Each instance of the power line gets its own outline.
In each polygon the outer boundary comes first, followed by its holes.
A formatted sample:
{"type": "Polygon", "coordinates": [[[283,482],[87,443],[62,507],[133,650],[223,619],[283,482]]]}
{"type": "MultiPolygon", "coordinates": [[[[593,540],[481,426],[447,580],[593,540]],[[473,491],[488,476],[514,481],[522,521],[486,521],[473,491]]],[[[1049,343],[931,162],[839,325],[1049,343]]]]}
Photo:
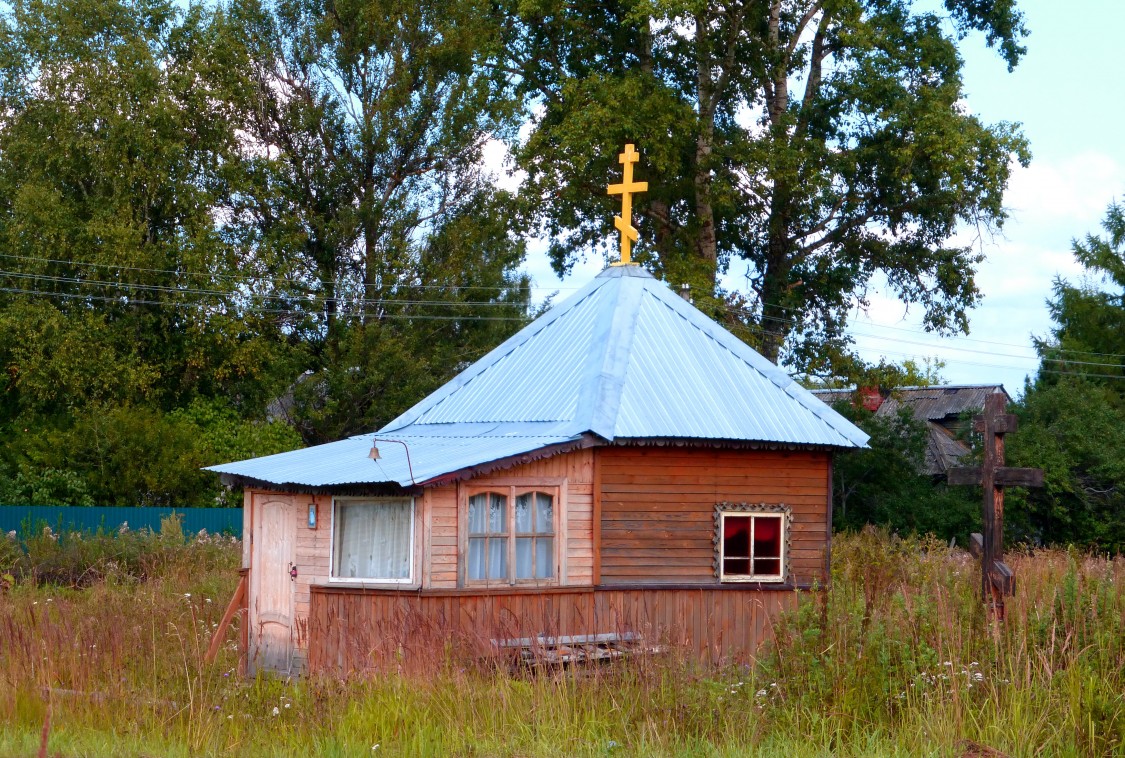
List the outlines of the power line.
{"type": "MultiPolygon", "coordinates": [[[[206,306],[202,303],[146,300],[123,297],[111,297],[76,293],[52,292],[6,287],[0,287],[0,292],[76,300],[109,302],[125,305],[146,305],[177,308],[213,309],[215,306],[206,306]]],[[[379,319],[434,321],[471,321],[526,322],[524,318],[474,315],[457,316],[395,314],[380,314],[379,319]]],[[[1125,379],[1125,375],[1074,372],[1039,367],[1038,372],[1061,376],[1096,379],[1125,379]]],[[[289,309],[249,308],[240,310],[261,314],[286,315],[310,315],[307,311],[289,309]]],[[[948,362],[972,367],[1002,369],[1018,369],[1018,366],[986,363],[949,358],[948,362]]],[[[903,358],[917,358],[916,354],[904,353],[893,351],[879,351],[886,355],[896,355],[903,358]]],[[[1072,362],[1068,365],[1086,365],[1122,368],[1111,364],[1085,364],[1072,362]]],[[[745,325],[749,328],[764,331],[752,325],[745,325]]]]}
{"type": "MultiPolygon", "coordinates": [[[[110,287],[147,292],[225,297],[242,297],[283,300],[294,299],[307,299],[314,302],[318,296],[311,294],[299,294],[295,295],[254,293],[235,290],[225,291],[152,284],[142,284],[127,282],[113,282],[83,279],[78,277],[67,277],[0,270],[0,276],[9,276],[13,278],[68,284],[110,287]]],[[[395,305],[450,306],[454,307],[469,306],[510,307],[517,304],[500,301],[467,301],[399,299],[395,298],[365,299],[352,298],[345,295],[332,298],[321,296],[324,301],[333,300],[354,305],[395,305]]]]}
{"type": "MultiPolygon", "coordinates": [[[[107,281],[0,270],[0,274],[19,279],[97,287],[112,287],[120,290],[185,295],[272,300],[306,300],[316,309],[318,301],[316,294],[282,295],[249,292],[213,290],[165,285],[107,281]]],[[[861,332],[853,330],[848,331],[854,337],[895,342],[943,350],[1011,358],[1017,360],[1045,362],[1100,368],[1120,368],[1119,364],[1106,363],[1040,356],[1023,356],[979,350],[955,345],[920,342],[861,332]]],[[[321,306],[331,299],[352,307],[412,306],[464,308],[469,307],[512,307],[512,303],[493,301],[461,301],[406,299],[361,299],[345,296],[333,298],[319,296],[321,306]]],[[[0,291],[75,299],[85,299],[109,302],[121,302],[121,298],[77,293],[55,293],[17,288],[7,288],[0,291]]],[[[238,308],[245,312],[307,315],[308,311],[291,308],[268,308],[243,304],[238,308]]],[[[87,264],[94,266],[180,275],[187,272],[112,266],[108,264],[87,264]]],[[[783,338],[786,334],[744,322],[743,327],[764,335],[783,338]]],[[[1076,354],[1125,359],[1123,355],[1086,351],[1059,350],[1076,354]]],[[[870,326],[915,334],[925,334],[919,330],[901,328],[871,323],[870,326]]],[[[164,302],[130,298],[129,302],[136,304],[168,305],[164,302]]],[[[1031,349],[1026,346],[964,338],[969,341],[1031,349]]],[[[962,364],[996,368],[1016,368],[955,360],[962,364]]],[[[433,319],[460,320],[461,316],[429,316],[433,319]]],[[[492,320],[521,321],[518,317],[488,317],[492,320]]],[[[727,308],[728,312],[746,314],[746,309],[727,308]]],[[[0,257],[28,259],[32,257],[0,254],[0,257]]],[[[395,317],[421,319],[421,315],[400,315],[395,317]]],[[[242,278],[248,281],[273,281],[260,278],[242,278]]],[[[190,307],[193,303],[177,303],[178,307],[190,307]]],[[[50,262],[65,262],[52,259],[32,259],[50,262]]],[[[455,287],[441,287],[445,289],[459,289],[455,287]]]]}
{"type": "MultiPolygon", "coordinates": [[[[147,305],[163,307],[209,309],[214,310],[214,306],[209,306],[196,302],[184,302],[145,300],[130,298],[123,296],[113,297],[76,293],[52,292],[6,287],[0,287],[1,292],[76,300],[108,302],[124,305],[147,305]]],[[[527,319],[519,317],[483,316],[472,314],[461,316],[452,316],[421,314],[389,314],[383,313],[373,317],[379,319],[459,321],[467,320],[476,321],[497,321],[526,323],[527,319]]],[[[292,309],[244,307],[233,310],[250,313],[282,315],[311,315],[309,311],[292,309]]]]}
{"type": "MultiPolygon", "coordinates": [[[[315,279],[283,278],[123,266],[117,264],[99,263],[0,253],[0,258],[124,271],[229,280],[239,282],[326,287],[328,283],[315,279]]],[[[171,292],[225,296],[231,293],[204,289],[85,280],[78,278],[54,277],[44,274],[36,276],[49,281],[96,284],[171,292]]],[[[395,283],[394,288],[432,290],[501,292],[519,288],[519,285],[436,285],[395,283]]],[[[358,299],[345,297],[332,298],[357,305],[447,305],[450,301],[383,299],[358,299]]],[[[1034,350],[1033,346],[979,339],[960,335],[953,335],[942,339],[1021,349],[1034,350]]],[[[754,309],[722,306],[726,312],[789,325],[792,320],[756,313],[754,309]]],[[[1125,359],[1125,355],[1056,347],[1057,352],[1097,357],[1125,359]]],[[[925,335],[930,333],[922,329],[892,326],[868,321],[863,326],[912,334],[925,335]]],[[[468,305],[504,306],[510,304],[491,301],[466,301],[454,303],[459,306],[468,305]]],[[[768,303],[766,307],[787,311],[799,315],[805,313],[801,309],[768,303]]],[[[578,288],[530,286],[530,290],[572,290],[578,288]]],[[[298,295],[277,296],[258,293],[243,293],[259,297],[282,299],[298,295]]],[[[847,331],[857,336],[868,336],[878,339],[890,339],[855,331],[854,326],[847,331]]],[[[27,278],[33,275],[7,271],[0,272],[14,277],[27,278]]],[[[943,349],[972,350],[942,344],[943,349]]],[[[786,336],[780,332],[767,331],[771,336],[786,336]]],[[[992,355],[992,351],[977,351],[992,355]]],[[[1027,356],[1030,360],[1039,357],[1027,356]]],[[[1016,358],[1023,356],[1006,356],[1016,358]]]]}
{"type": "MultiPolygon", "coordinates": [[[[255,282],[273,285],[329,286],[336,284],[317,279],[258,276],[252,275],[136,267],[114,264],[18,255],[7,253],[0,253],[0,258],[29,261],[43,263],[145,273],[197,277],[212,279],[222,279],[247,283],[255,282]]],[[[500,291],[523,288],[521,284],[501,285],[444,285],[396,283],[395,287],[415,289],[489,291],[500,291]]],[[[528,285],[527,289],[553,291],[579,289],[576,287],[553,287],[534,285],[528,285]]]]}

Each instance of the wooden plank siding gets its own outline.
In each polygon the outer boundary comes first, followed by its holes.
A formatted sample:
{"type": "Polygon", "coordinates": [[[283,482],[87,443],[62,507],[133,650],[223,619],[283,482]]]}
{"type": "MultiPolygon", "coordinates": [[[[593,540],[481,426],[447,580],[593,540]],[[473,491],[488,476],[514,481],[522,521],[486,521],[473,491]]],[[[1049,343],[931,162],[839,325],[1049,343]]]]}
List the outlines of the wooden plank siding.
{"type": "MultiPolygon", "coordinates": [[[[247,534],[264,502],[288,501],[295,527],[293,602],[293,669],[345,670],[363,668],[388,657],[419,654],[428,661],[441,660],[440,651],[486,652],[491,639],[559,634],[564,635],[633,631],[711,662],[748,659],[768,633],[775,613],[794,602],[794,589],[825,579],[827,554],[830,453],[818,451],[779,451],[676,447],[603,447],[573,451],[457,482],[426,488],[415,500],[415,585],[401,590],[329,584],[333,497],[247,490],[247,534]],[[535,481],[560,485],[559,519],[560,581],[556,587],[467,589],[461,585],[459,556],[467,537],[464,521],[468,489],[493,486],[534,486],[535,481]],[[785,585],[719,585],[713,572],[714,505],[720,501],[784,504],[791,508],[789,569],[785,585]],[[317,529],[307,528],[308,503],[317,505],[317,529]]],[[[257,566],[254,545],[247,545],[244,561],[254,571],[287,571],[287,566],[257,566]]],[[[250,607],[249,655],[253,656],[255,608],[250,607]]]]}
{"type": "Polygon", "coordinates": [[[642,446],[597,449],[600,498],[600,584],[605,585],[649,583],[677,583],[718,584],[713,565],[714,505],[723,501],[788,505],[792,509],[788,583],[805,584],[824,579],[827,571],[827,558],[830,454],[822,451],[779,451],[642,446]]]}
{"type": "Polygon", "coordinates": [[[559,545],[566,550],[561,556],[561,584],[587,586],[593,583],[594,552],[593,539],[593,449],[582,449],[515,466],[461,482],[427,488],[422,496],[424,513],[430,520],[424,524],[422,589],[452,589],[460,586],[458,556],[467,537],[463,520],[469,488],[476,490],[493,486],[501,487],[516,483],[525,488],[542,482],[562,487],[559,519],[561,530],[559,545]]]}
{"type": "Polygon", "coordinates": [[[709,665],[751,662],[762,643],[770,638],[777,615],[796,606],[800,594],[793,591],[762,591],[725,586],[685,589],[554,588],[549,590],[513,590],[483,593],[460,590],[420,592],[402,592],[314,586],[309,624],[308,666],[311,671],[339,674],[385,670],[425,671],[450,663],[459,665],[497,655],[493,641],[530,637],[617,633],[641,634],[646,646],[659,647],[669,654],[709,665]]]}

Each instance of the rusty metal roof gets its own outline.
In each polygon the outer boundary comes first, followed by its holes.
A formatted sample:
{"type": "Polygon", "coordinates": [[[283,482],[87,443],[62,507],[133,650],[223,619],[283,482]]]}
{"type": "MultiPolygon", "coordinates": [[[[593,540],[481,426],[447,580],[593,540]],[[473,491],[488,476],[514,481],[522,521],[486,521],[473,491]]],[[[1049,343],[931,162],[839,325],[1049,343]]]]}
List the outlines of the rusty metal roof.
{"type": "Polygon", "coordinates": [[[938,421],[966,413],[978,412],[983,408],[986,397],[998,391],[1008,395],[1002,384],[988,385],[953,385],[930,387],[910,387],[894,390],[880,409],[887,408],[886,413],[894,413],[898,407],[908,407],[917,418],[932,421],[938,421]]]}

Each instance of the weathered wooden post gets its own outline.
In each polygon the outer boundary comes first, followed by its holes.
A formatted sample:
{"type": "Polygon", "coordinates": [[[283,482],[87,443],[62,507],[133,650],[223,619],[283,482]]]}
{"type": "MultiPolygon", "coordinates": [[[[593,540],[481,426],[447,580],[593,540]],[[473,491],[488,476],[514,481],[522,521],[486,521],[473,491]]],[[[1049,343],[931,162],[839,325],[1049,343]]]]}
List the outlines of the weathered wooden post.
{"type": "Polygon", "coordinates": [[[996,617],[1002,621],[1005,615],[1003,598],[1015,593],[1015,579],[1011,570],[1003,561],[1003,522],[1004,488],[1008,486],[1037,487],[1044,485],[1042,469],[1004,467],[1004,434],[1017,430],[1017,416],[1005,413],[1006,397],[1003,392],[996,392],[986,397],[983,415],[974,418],[973,429],[983,435],[984,455],[983,466],[954,468],[949,471],[948,480],[949,485],[981,485],[983,489],[983,535],[973,533],[970,538],[970,550],[981,560],[982,576],[982,600],[989,604],[996,617]]]}

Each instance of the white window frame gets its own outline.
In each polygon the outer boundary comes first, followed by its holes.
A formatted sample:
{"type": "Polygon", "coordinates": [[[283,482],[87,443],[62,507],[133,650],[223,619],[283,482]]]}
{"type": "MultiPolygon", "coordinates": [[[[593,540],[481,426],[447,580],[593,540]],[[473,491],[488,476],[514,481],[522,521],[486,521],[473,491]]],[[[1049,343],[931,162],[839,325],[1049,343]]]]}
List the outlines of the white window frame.
{"type": "Polygon", "coordinates": [[[713,540],[715,551],[714,567],[717,579],[723,583],[749,582],[754,583],[784,583],[789,575],[789,559],[791,535],[791,510],[788,506],[763,504],[753,505],[745,503],[720,503],[715,506],[715,534],[713,540]],[[753,540],[754,520],[758,517],[781,518],[780,561],[780,574],[741,574],[727,575],[725,569],[725,522],[728,517],[751,518],[750,556],[748,558],[753,569],[753,540]]]}
{"type": "Polygon", "coordinates": [[[416,499],[411,496],[375,496],[371,497],[354,496],[332,498],[332,514],[329,549],[330,553],[328,583],[376,585],[415,585],[417,573],[416,516],[416,499]],[[400,503],[408,500],[410,507],[409,561],[409,572],[407,578],[339,577],[335,576],[337,506],[352,503],[400,503]]]}

